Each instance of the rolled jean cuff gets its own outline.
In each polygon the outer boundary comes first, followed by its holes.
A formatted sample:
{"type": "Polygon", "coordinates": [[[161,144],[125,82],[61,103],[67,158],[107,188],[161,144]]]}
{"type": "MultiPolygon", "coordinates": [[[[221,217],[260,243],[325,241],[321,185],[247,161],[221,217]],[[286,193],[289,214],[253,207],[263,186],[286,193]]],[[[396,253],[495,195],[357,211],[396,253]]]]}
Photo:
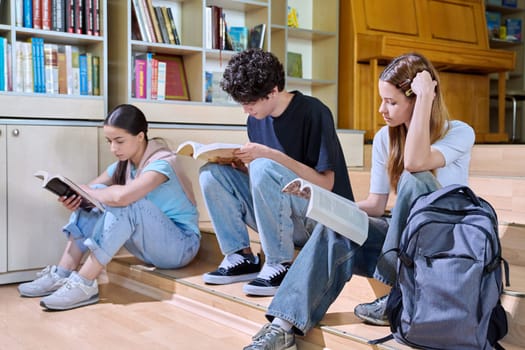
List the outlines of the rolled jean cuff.
{"type": "MultiPolygon", "coordinates": [[[[84,235],[76,224],[76,220],[73,222],[71,222],[65,225],[62,230],[64,234],[65,234],[67,239],[72,238],[75,243],[82,253],[86,252],[88,248],[85,246],[84,241],[85,237],[84,235]]],[[[79,215],[76,213],[72,214],[75,215],[79,215]]]]}
{"type": "Polygon", "coordinates": [[[373,275],[373,278],[391,287],[393,287],[395,283],[395,281],[390,281],[384,277],[376,270],[373,275]]]}
{"type": "Polygon", "coordinates": [[[114,255],[110,255],[101,248],[95,241],[90,238],[88,238],[84,241],[84,245],[89,248],[91,252],[95,257],[100,264],[102,265],[106,265],[112,260],[113,256],[114,255]]]}
{"type": "Polygon", "coordinates": [[[297,325],[295,320],[292,319],[288,316],[279,312],[268,310],[266,316],[267,320],[271,322],[272,322],[274,318],[278,318],[288,322],[292,324],[293,326],[292,328],[295,333],[301,336],[303,336],[307,333],[309,329],[304,325],[297,325]]]}

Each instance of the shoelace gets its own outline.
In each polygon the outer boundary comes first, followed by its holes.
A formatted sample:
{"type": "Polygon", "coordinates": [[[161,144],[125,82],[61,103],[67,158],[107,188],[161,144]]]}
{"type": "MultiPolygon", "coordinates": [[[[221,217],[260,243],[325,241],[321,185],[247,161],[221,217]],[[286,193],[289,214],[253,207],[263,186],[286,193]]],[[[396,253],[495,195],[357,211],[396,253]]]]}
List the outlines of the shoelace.
{"type": "Polygon", "coordinates": [[[36,275],[38,278],[52,273],[52,266],[47,265],[42,271],[39,272],[38,271],[36,275]]]}
{"type": "Polygon", "coordinates": [[[287,271],[287,267],[281,264],[264,264],[264,265],[261,271],[258,276],[258,278],[261,278],[266,280],[270,280],[276,276],[283,273],[287,271]]]}
{"type": "Polygon", "coordinates": [[[241,264],[246,260],[242,255],[235,253],[230,255],[229,255],[224,258],[219,266],[219,269],[222,268],[227,270],[241,264]]]}
{"type": "Polygon", "coordinates": [[[282,333],[284,332],[281,328],[272,324],[266,324],[252,339],[254,344],[257,345],[261,345],[265,343],[265,340],[271,340],[274,336],[278,336],[282,333]]]}

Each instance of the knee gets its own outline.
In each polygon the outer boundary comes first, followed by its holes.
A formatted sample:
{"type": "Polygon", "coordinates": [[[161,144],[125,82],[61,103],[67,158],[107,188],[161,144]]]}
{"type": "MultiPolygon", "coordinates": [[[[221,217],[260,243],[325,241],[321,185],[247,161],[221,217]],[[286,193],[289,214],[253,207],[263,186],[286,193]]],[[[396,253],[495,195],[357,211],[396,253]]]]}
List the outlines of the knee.
{"type": "Polygon", "coordinates": [[[253,188],[265,187],[269,186],[272,181],[268,180],[274,179],[280,176],[281,171],[279,171],[279,167],[281,167],[281,165],[274,161],[266,158],[259,158],[252,161],[249,166],[250,182],[253,188]]]}
{"type": "Polygon", "coordinates": [[[213,184],[217,183],[217,177],[219,176],[220,172],[219,165],[217,164],[212,163],[208,163],[204,165],[199,169],[199,184],[200,182],[202,188],[206,188],[207,187],[211,184],[213,184]]]}

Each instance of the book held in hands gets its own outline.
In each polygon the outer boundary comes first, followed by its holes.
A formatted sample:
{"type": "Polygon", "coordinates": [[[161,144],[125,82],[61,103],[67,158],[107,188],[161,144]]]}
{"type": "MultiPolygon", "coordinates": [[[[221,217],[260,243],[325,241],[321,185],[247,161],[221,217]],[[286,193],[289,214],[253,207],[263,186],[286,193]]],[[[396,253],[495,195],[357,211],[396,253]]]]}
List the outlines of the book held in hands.
{"type": "Polygon", "coordinates": [[[34,173],[34,176],[42,180],[42,187],[55,194],[62,197],[63,196],[68,197],[72,195],[78,195],[82,197],[81,208],[90,209],[95,207],[102,211],[105,210],[101,202],[100,202],[85,191],[78,185],[71,180],[61,175],[55,174],[51,174],[46,171],[41,170],[34,173]]]}
{"type": "Polygon", "coordinates": [[[367,213],[360,209],[356,203],[335,193],[300,178],[295,178],[283,187],[282,192],[301,197],[309,200],[306,215],[307,217],[313,219],[358,244],[361,245],[365,242],[368,236],[368,217],[367,213]]]}
{"type": "Polygon", "coordinates": [[[223,163],[229,163],[235,160],[236,158],[233,154],[234,151],[239,149],[243,146],[239,144],[219,143],[202,144],[192,141],[187,141],[181,144],[180,144],[176,151],[176,154],[193,157],[195,159],[216,163],[218,162],[223,163]]]}

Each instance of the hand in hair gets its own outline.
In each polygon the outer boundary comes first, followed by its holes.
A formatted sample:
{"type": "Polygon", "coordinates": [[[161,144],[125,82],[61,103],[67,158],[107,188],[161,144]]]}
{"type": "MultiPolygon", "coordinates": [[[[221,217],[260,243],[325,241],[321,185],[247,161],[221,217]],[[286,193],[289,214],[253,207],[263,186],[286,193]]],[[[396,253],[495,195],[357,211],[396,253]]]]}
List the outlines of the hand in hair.
{"type": "Polygon", "coordinates": [[[411,89],[416,96],[420,97],[425,96],[429,96],[432,100],[436,95],[435,90],[436,92],[437,81],[433,80],[430,73],[426,71],[418,72],[412,81],[411,85],[411,89]]]}

